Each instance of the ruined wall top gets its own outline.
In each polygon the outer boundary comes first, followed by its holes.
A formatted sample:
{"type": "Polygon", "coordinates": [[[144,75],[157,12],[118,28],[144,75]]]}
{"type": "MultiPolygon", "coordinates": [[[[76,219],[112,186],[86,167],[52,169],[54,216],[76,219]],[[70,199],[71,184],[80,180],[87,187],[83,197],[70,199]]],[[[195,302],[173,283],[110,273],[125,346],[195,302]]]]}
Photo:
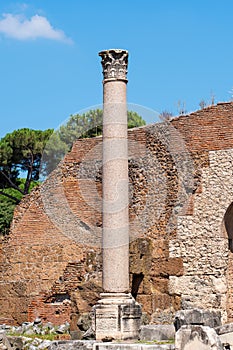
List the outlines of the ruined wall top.
{"type": "Polygon", "coordinates": [[[99,57],[100,55],[102,59],[101,64],[102,62],[104,82],[111,80],[122,80],[127,82],[127,77],[128,55],[128,51],[120,49],[109,49],[111,50],[107,50],[99,52],[99,57]]]}

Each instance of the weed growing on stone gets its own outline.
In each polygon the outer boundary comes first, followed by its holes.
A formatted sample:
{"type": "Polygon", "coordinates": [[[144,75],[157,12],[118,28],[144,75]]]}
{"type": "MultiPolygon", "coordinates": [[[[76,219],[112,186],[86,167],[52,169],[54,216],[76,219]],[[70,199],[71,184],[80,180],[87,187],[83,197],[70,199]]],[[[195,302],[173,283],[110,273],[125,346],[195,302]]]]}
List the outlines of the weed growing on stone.
{"type": "Polygon", "coordinates": [[[44,340],[48,340],[53,341],[58,339],[58,335],[57,333],[45,334],[44,335],[38,334],[30,334],[32,335],[25,334],[14,332],[10,332],[6,335],[10,336],[19,337],[24,337],[32,339],[36,339],[36,338],[44,340]]]}

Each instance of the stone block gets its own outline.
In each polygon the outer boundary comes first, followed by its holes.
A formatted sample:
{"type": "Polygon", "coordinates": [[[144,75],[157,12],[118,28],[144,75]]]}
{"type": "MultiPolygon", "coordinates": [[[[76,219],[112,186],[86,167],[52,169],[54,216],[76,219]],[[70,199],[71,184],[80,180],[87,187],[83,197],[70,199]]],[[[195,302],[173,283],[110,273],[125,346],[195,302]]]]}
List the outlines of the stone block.
{"type": "Polygon", "coordinates": [[[7,342],[5,343],[8,348],[6,349],[18,350],[16,349],[21,350],[22,350],[24,345],[24,341],[23,337],[21,337],[7,336],[7,342]]]}
{"type": "Polygon", "coordinates": [[[123,340],[138,339],[139,335],[139,331],[141,324],[141,306],[134,300],[130,294],[118,293],[102,293],[101,295],[102,299],[94,306],[93,311],[95,316],[94,319],[93,329],[95,330],[96,338],[98,340],[111,340],[118,339],[123,340]]]}
{"type": "Polygon", "coordinates": [[[88,341],[74,340],[72,341],[53,341],[51,345],[48,348],[48,350],[92,350],[93,348],[94,341],[88,341]]]}
{"type": "Polygon", "coordinates": [[[233,332],[229,332],[231,333],[227,333],[219,335],[220,340],[225,349],[233,349],[233,332]]]}
{"type": "Polygon", "coordinates": [[[206,326],[192,325],[184,325],[177,331],[175,339],[175,350],[222,350],[224,349],[222,345],[219,337],[214,329],[206,326]]]}
{"type": "Polygon", "coordinates": [[[181,276],[183,273],[183,262],[182,258],[170,258],[164,259],[158,258],[160,259],[153,259],[153,267],[151,272],[153,276],[166,276],[170,275],[181,276]]]}
{"type": "MultiPolygon", "coordinates": [[[[152,277],[151,280],[152,281],[154,286],[155,286],[154,289],[155,287],[157,294],[158,292],[163,293],[169,293],[168,280],[167,278],[159,277],[152,277]]],[[[145,294],[145,291],[144,292],[145,294]]]]}
{"type": "Polygon", "coordinates": [[[71,340],[77,340],[82,339],[83,333],[82,331],[81,333],[81,331],[77,329],[77,330],[70,331],[71,340]]]}
{"type": "Polygon", "coordinates": [[[227,333],[232,333],[233,331],[233,323],[227,323],[229,324],[220,325],[222,326],[215,327],[215,330],[218,335],[221,335],[227,333]]]}
{"type": "Polygon", "coordinates": [[[155,324],[158,325],[163,324],[167,325],[168,324],[172,324],[174,320],[174,310],[171,308],[164,310],[156,310],[151,316],[151,324],[155,324]]]}
{"type": "Polygon", "coordinates": [[[139,304],[143,305],[143,309],[146,313],[150,314],[152,309],[152,300],[151,295],[148,294],[144,295],[140,295],[142,294],[138,295],[137,296],[137,300],[139,303],[139,304]]]}
{"type": "Polygon", "coordinates": [[[157,341],[174,339],[175,337],[175,329],[174,325],[144,325],[146,326],[141,326],[140,333],[140,340],[150,341],[157,340],[157,341]]]}
{"type": "Polygon", "coordinates": [[[164,310],[170,308],[172,304],[172,297],[169,295],[165,293],[156,293],[152,294],[152,312],[154,312],[159,309],[164,310]]]}
{"type": "Polygon", "coordinates": [[[6,332],[4,330],[0,330],[0,350],[2,349],[4,350],[11,349],[11,345],[10,345],[9,341],[6,336],[6,332]]]}
{"type": "Polygon", "coordinates": [[[197,325],[208,326],[213,328],[217,327],[221,325],[221,315],[220,311],[213,311],[198,309],[192,309],[188,310],[182,310],[178,311],[175,315],[175,319],[174,323],[176,331],[182,326],[185,325],[197,325]]]}
{"type": "Polygon", "coordinates": [[[231,324],[226,324],[215,328],[216,333],[218,334],[220,339],[222,343],[225,348],[233,349],[233,323],[229,323],[231,324]]]}
{"type": "Polygon", "coordinates": [[[95,343],[93,347],[93,350],[175,350],[175,345],[173,344],[155,344],[151,345],[145,344],[120,343],[95,343]]]}

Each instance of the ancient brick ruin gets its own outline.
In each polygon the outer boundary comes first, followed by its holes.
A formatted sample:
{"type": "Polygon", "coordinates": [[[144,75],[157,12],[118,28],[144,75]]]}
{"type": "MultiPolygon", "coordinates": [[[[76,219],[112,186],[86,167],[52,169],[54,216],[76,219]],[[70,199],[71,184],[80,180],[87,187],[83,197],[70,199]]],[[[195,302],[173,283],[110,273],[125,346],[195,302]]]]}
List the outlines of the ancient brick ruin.
{"type": "MultiPolygon", "coordinates": [[[[222,313],[223,322],[233,320],[233,257],[232,253],[233,223],[232,215],[233,189],[233,103],[229,102],[211,106],[186,116],[181,116],[170,121],[129,130],[130,220],[131,243],[130,248],[130,279],[133,296],[142,304],[143,310],[154,323],[170,323],[176,310],[194,307],[218,310],[222,313]]],[[[101,136],[93,139],[78,140],[64,160],[40,188],[34,189],[31,194],[25,197],[16,209],[10,235],[1,242],[0,248],[1,274],[2,278],[0,286],[0,323],[16,324],[39,317],[44,320],[59,324],[71,320],[71,326],[75,329],[79,314],[89,312],[98,299],[101,288],[101,254],[100,243],[102,219],[101,212],[101,136]]]]}

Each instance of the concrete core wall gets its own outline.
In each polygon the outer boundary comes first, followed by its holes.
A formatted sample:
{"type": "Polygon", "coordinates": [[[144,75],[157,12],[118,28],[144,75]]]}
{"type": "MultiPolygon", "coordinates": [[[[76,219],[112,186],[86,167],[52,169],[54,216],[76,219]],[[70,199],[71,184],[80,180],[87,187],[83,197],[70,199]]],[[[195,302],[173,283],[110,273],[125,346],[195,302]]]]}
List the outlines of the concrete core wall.
{"type": "MultiPolygon", "coordinates": [[[[233,155],[233,103],[223,103],[175,119],[170,122],[137,128],[129,131],[130,220],[130,280],[132,293],[142,305],[153,323],[170,323],[176,309],[198,307],[221,310],[224,321],[232,321],[233,315],[233,259],[230,247],[231,235],[231,212],[228,208],[233,201],[232,159],[233,155]]],[[[59,324],[68,320],[75,329],[78,315],[89,311],[99,298],[102,266],[100,250],[102,217],[101,212],[101,138],[79,140],[75,143],[72,150],[44,184],[25,197],[16,209],[10,235],[1,242],[0,249],[1,273],[2,277],[0,285],[0,323],[10,323],[14,324],[40,317],[44,320],[59,324]]]]}

